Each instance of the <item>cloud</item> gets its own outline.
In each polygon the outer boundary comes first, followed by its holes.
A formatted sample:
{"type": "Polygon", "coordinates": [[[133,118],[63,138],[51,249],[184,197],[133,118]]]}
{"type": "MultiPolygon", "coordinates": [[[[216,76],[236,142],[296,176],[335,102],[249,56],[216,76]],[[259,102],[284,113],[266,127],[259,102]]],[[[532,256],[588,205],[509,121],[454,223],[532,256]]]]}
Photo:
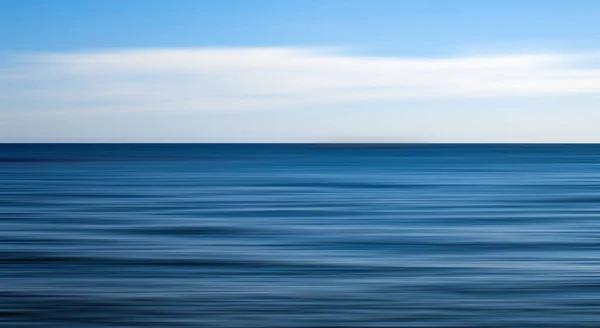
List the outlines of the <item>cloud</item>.
{"type": "Polygon", "coordinates": [[[256,109],[281,109],[293,107],[389,100],[445,98],[501,98],[551,94],[590,93],[600,92],[600,70],[586,65],[587,61],[597,59],[596,55],[550,54],[529,54],[432,58],[379,57],[355,56],[324,49],[263,47],[265,48],[214,48],[113,50],[85,52],[29,54],[15,56],[0,72],[0,89],[3,107],[17,109],[179,110],[186,111],[206,111],[256,109]]]}

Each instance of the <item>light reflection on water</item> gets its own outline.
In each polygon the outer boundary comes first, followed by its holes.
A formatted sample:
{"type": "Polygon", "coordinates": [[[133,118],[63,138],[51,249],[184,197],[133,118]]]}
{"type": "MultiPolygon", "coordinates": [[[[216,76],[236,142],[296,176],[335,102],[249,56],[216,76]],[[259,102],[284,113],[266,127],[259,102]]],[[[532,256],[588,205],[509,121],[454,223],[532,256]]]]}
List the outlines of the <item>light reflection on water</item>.
{"type": "Polygon", "coordinates": [[[0,323],[12,327],[508,327],[596,327],[600,326],[599,275],[600,145],[420,145],[389,147],[346,147],[307,145],[19,145],[0,145],[0,312],[0,323]]]}

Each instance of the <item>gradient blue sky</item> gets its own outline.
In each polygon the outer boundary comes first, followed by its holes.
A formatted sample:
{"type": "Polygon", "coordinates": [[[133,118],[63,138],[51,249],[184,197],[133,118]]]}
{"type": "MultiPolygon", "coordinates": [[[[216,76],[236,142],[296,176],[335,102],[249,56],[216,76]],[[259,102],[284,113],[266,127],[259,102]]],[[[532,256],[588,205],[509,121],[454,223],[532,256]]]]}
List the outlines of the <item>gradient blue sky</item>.
{"type": "Polygon", "coordinates": [[[600,1],[531,1],[389,0],[213,0],[0,0],[0,142],[307,142],[334,141],[513,142],[600,142],[600,47],[597,34],[600,29],[600,1]]]}

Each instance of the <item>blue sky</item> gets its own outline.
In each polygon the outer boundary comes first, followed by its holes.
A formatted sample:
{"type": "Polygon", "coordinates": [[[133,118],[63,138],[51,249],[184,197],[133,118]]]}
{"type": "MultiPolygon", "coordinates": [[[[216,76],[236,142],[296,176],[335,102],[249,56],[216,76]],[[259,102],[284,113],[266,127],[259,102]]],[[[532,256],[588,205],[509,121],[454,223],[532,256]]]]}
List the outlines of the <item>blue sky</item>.
{"type": "Polygon", "coordinates": [[[419,1],[297,0],[69,0],[0,0],[0,141],[31,142],[293,142],[354,141],[495,142],[600,142],[600,108],[600,47],[597,43],[599,1],[497,1],[423,0],[419,1]]]}

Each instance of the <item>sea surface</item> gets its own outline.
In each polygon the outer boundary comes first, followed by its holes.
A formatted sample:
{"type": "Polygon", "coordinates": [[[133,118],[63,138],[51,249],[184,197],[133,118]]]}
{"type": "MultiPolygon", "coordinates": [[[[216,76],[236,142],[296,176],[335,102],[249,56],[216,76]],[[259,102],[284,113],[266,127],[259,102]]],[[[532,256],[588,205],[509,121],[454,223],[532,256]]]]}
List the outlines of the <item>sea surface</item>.
{"type": "Polygon", "coordinates": [[[170,327],[235,328],[451,327],[556,328],[600,327],[600,145],[404,144],[1,144],[0,149],[0,327],[81,328],[170,327]]]}

